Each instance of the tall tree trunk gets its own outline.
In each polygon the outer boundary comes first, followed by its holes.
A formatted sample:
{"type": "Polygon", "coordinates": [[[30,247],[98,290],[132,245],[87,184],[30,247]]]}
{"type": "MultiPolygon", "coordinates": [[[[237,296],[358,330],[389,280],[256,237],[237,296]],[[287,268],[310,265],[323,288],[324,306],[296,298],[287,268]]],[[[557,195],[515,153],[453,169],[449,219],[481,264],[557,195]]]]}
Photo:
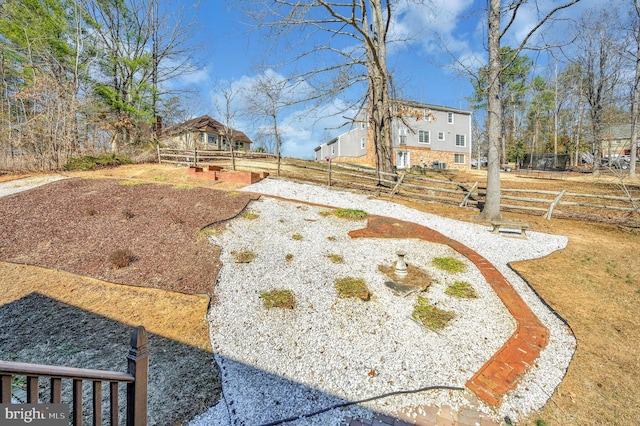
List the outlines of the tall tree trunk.
{"type": "Polygon", "coordinates": [[[488,38],[489,45],[488,84],[487,91],[488,95],[487,122],[488,148],[488,160],[487,185],[485,205],[482,214],[484,218],[490,220],[501,218],[500,207],[500,170],[501,166],[500,162],[502,105],[500,99],[500,75],[501,69],[500,46],[500,32],[501,0],[490,0],[488,38]]]}
{"type": "Polygon", "coordinates": [[[637,151],[638,147],[637,143],[638,133],[638,120],[640,96],[640,2],[636,1],[634,3],[637,17],[635,25],[636,56],[635,59],[636,65],[633,91],[632,114],[632,124],[630,140],[630,162],[629,173],[630,177],[634,177],[636,174],[637,151]]]}

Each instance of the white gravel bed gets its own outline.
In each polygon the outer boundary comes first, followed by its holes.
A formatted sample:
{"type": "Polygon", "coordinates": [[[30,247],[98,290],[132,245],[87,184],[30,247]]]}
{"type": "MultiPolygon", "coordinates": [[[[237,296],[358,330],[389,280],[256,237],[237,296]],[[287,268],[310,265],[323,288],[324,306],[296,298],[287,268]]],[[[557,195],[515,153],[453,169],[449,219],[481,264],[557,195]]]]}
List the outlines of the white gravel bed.
{"type": "MultiPolygon", "coordinates": [[[[215,291],[217,299],[208,316],[214,352],[222,374],[223,400],[208,412],[192,421],[192,425],[217,424],[258,425],[319,410],[347,401],[359,400],[391,392],[440,385],[461,387],[502,345],[515,330],[514,320],[473,263],[445,246],[412,239],[350,239],[348,231],[366,227],[366,221],[349,221],[319,214],[324,208],[263,197],[247,209],[259,216],[255,219],[240,217],[226,224],[226,230],[212,241],[222,246],[222,265],[215,291]],[[390,279],[378,271],[378,265],[393,265],[398,250],[405,250],[407,262],[427,270],[434,281],[423,295],[440,308],[455,312],[455,318],[442,332],[434,333],[410,319],[417,296],[397,297],[383,284],[390,279]],[[369,302],[337,298],[333,279],[347,276],[363,278],[374,296],[369,302]],[[259,294],[272,289],[290,289],[296,297],[295,310],[264,309],[259,294]],[[430,264],[435,256],[453,256],[468,264],[466,273],[445,275],[430,264]],[[479,298],[460,300],[445,294],[446,286],[456,280],[471,282],[479,298]],[[250,263],[234,263],[233,252],[251,250],[257,257],[250,263]],[[344,256],[344,264],[335,264],[327,257],[330,253],[344,256]],[[302,240],[293,240],[293,234],[301,234],[302,240]]],[[[563,377],[576,344],[565,325],[557,319],[507,265],[510,261],[540,257],[566,246],[566,237],[530,232],[528,240],[507,238],[492,234],[488,227],[442,218],[392,203],[332,189],[267,178],[243,190],[336,207],[352,208],[425,225],[465,244],[493,262],[551,331],[550,343],[536,366],[494,415],[508,415],[513,419],[544,404],[563,377]]],[[[430,391],[385,398],[299,420],[290,424],[338,424],[346,416],[371,416],[372,411],[392,414],[416,405],[468,406],[468,391],[430,391]]],[[[482,406],[482,410],[491,414],[490,407],[482,406]]]]}
{"type": "Polygon", "coordinates": [[[67,177],[56,175],[47,175],[45,176],[40,176],[20,179],[4,182],[0,182],[0,197],[7,196],[12,194],[21,192],[49,183],[66,178],[67,177]]]}

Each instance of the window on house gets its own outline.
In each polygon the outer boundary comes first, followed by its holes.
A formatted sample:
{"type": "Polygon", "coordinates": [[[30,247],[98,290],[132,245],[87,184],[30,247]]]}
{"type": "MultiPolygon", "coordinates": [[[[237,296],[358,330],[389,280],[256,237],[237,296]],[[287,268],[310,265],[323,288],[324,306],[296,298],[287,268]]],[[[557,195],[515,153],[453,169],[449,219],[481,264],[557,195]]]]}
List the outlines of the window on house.
{"type": "Polygon", "coordinates": [[[447,115],[447,121],[449,124],[453,124],[454,122],[454,113],[452,112],[448,112],[447,115]]]}
{"type": "Polygon", "coordinates": [[[421,131],[423,130],[419,131],[419,143],[428,144],[430,143],[430,132],[428,131],[421,131]]]}
{"type": "Polygon", "coordinates": [[[204,142],[205,138],[205,133],[200,132],[199,137],[201,142],[204,142]]]}
{"type": "Polygon", "coordinates": [[[455,154],[454,157],[454,163],[457,164],[465,164],[465,154],[455,154]]]}
{"type": "Polygon", "coordinates": [[[457,134],[456,137],[456,141],[455,145],[460,147],[464,147],[466,144],[466,139],[464,134],[457,134]]]}
{"type": "Polygon", "coordinates": [[[424,109],[423,112],[423,119],[428,121],[432,121],[432,115],[430,110],[426,109],[424,109]]]}
{"type": "Polygon", "coordinates": [[[399,144],[402,145],[406,145],[406,134],[407,132],[405,128],[400,128],[399,131],[399,144]]]}
{"type": "Polygon", "coordinates": [[[360,147],[361,149],[365,149],[366,145],[365,146],[366,141],[365,143],[365,138],[363,138],[365,137],[361,138],[360,143],[360,147]]]}
{"type": "Polygon", "coordinates": [[[445,139],[445,133],[443,132],[438,132],[438,140],[440,141],[444,141],[445,139]]]}
{"type": "Polygon", "coordinates": [[[208,142],[208,144],[216,144],[217,142],[217,135],[211,134],[207,134],[208,142]]]}

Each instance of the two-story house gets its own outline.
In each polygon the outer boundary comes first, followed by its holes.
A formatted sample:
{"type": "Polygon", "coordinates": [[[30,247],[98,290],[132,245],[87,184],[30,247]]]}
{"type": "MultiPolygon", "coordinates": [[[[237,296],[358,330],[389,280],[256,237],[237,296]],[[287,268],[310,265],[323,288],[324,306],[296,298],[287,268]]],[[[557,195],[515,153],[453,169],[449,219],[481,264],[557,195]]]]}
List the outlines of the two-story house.
{"type": "Polygon", "coordinates": [[[241,131],[227,127],[221,123],[207,115],[204,115],[163,129],[160,136],[160,141],[167,145],[182,149],[224,150],[225,151],[230,150],[232,145],[235,150],[241,150],[250,151],[252,142],[248,136],[241,131]]]}
{"type": "MultiPolygon", "coordinates": [[[[393,108],[394,117],[392,123],[394,165],[400,170],[414,166],[463,169],[468,169],[471,156],[471,112],[457,109],[426,104],[410,101],[398,101],[393,108]]],[[[354,128],[315,148],[315,161],[323,161],[328,157],[334,161],[355,163],[375,167],[375,159],[372,132],[370,131],[366,111],[357,115],[354,128]]]]}

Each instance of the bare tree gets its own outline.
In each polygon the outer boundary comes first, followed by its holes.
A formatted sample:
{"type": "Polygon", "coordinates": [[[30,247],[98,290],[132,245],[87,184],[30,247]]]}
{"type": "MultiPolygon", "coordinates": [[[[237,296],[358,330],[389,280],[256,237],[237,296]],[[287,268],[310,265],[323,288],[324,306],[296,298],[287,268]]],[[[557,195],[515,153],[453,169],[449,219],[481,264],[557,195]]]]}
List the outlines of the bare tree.
{"type": "Polygon", "coordinates": [[[281,131],[279,127],[279,118],[282,110],[286,107],[294,104],[298,102],[294,95],[296,88],[299,84],[293,83],[271,70],[267,70],[255,78],[250,86],[246,88],[244,95],[244,100],[246,107],[246,113],[253,118],[262,121],[263,116],[268,121],[261,131],[263,137],[268,135],[272,138],[277,160],[277,175],[280,176],[281,152],[282,144],[281,135],[281,131]]]}
{"type": "MultiPolygon", "coordinates": [[[[526,4],[528,0],[516,0],[509,2],[505,10],[502,9],[501,0],[489,0],[488,21],[488,51],[489,57],[488,61],[487,112],[487,135],[489,144],[486,201],[482,214],[487,219],[493,220],[501,217],[500,206],[501,187],[500,182],[500,149],[504,135],[501,133],[502,125],[502,104],[500,94],[500,76],[505,68],[501,62],[500,54],[501,40],[509,30],[515,21],[518,12],[522,6],[526,4]],[[503,22],[502,16],[506,18],[503,22]]],[[[580,1],[581,0],[572,0],[553,9],[541,17],[537,24],[533,26],[523,38],[520,44],[515,50],[514,58],[526,47],[529,41],[542,26],[549,21],[560,11],[580,1]]]]}
{"type": "Polygon", "coordinates": [[[634,0],[634,7],[635,15],[634,15],[632,31],[636,50],[633,59],[635,63],[635,73],[633,81],[632,105],[631,112],[632,116],[631,119],[632,125],[631,129],[630,152],[630,159],[629,176],[634,177],[636,173],[636,166],[638,145],[637,141],[638,137],[638,117],[640,113],[639,103],[640,105],[640,1],[634,0]]]}
{"type": "Polygon", "coordinates": [[[603,130],[607,124],[607,116],[614,107],[621,77],[622,51],[620,32],[609,23],[605,24],[604,19],[612,19],[619,14],[614,10],[612,14],[609,8],[601,8],[586,13],[580,23],[580,34],[575,51],[571,55],[582,71],[585,97],[588,108],[592,149],[594,157],[594,172],[598,172],[603,151],[602,142],[603,130]]]}
{"type": "Polygon", "coordinates": [[[363,97],[359,99],[360,105],[366,105],[368,119],[372,133],[379,184],[382,172],[391,173],[393,169],[391,120],[392,116],[390,92],[391,88],[391,76],[387,68],[387,49],[389,30],[396,0],[314,0],[298,1],[280,0],[270,1],[256,0],[256,8],[249,13],[259,26],[270,29],[269,37],[284,41],[284,36],[294,31],[300,31],[297,43],[291,48],[295,50],[291,62],[304,58],[326,54],[321,61],[314,61],[315,68],[296,73],[294,81],[303,80],[311,85],[315,90],[307,94],[307,99],[319,99],[334,96],[352,86],[366,82],[367,88],[363,97]]]}

